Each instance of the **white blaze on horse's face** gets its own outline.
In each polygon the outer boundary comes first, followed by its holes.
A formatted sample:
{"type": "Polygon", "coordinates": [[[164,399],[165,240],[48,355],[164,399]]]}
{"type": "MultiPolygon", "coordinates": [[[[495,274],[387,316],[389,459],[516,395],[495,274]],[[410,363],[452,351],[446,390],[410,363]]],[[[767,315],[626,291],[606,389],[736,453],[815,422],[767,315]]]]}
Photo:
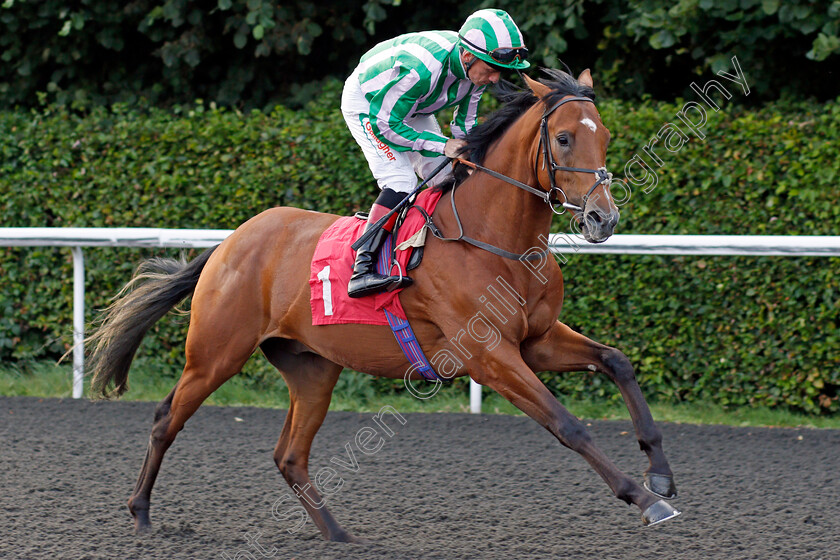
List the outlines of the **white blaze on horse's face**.
{"type": "Polygon", "coordinates": [[[586,126],[594,133],[597,129],[597,125],[588,117],[583,119],[580,122],[586,126]]]}

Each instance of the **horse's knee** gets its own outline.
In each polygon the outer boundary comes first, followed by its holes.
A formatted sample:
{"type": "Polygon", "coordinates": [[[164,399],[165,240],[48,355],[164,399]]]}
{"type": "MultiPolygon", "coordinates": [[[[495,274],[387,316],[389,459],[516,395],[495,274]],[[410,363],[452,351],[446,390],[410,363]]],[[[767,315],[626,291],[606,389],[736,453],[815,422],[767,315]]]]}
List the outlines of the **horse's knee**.
{"type": "Polygon", "coordinates": [[[287,481],[293,480],[297,480],[301,474],[306,472],[307,466],[305,461],[302,461],[300,457],[294,454],[286,454],[280,455],[275,452],[274,460],[280,472],[287,481]]]}
{"type": "Polygon", "coordinates": [[[635,380],[635,372],[632,364],[625,354],[614,348],[609,348],[603,352],[601,359],[608,370],[609,375],[617,382],[629,382],[635,380]]]}
{"type": "Polygon", "coordinates": [[[557,432],[558,437],[561,443],[574,451],[579,452],[586,446],[591,445],[592,438],[582,423],[575,419],[574,421],[566,423],[559,428],[557,432]]]}
{"type": "Polygon", "coordinates": [[[273,458],[274,462],[281,474],[285,477],[287,468],[288,468],[286,461],[284,460],[285,450],[277,449],[274,454],[273,458]]]}

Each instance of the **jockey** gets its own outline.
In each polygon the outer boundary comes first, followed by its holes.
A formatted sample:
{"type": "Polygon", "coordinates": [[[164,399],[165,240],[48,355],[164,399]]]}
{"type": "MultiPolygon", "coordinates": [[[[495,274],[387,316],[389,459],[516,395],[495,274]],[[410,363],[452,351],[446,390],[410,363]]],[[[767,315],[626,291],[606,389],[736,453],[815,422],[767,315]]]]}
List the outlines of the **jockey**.
{"type": "MultiPolygon", "coordinates": [[[[446,158],[456,157],[466,145],[465,136],[476,123],[478,103],[487,85],[498,82],[501,71],[529,68],[523,36],[511,17],[502,10],[482,9],[469,16],[459,31],[431,31],[405,34],[379,44],[366,53],[345,83],[341,103],[341,110],[352,135],[361,148],[381,191],[370,211],[365,231],[403,200],[418,184],[417,176],[424,178],[446,158]],[[451,128],[453,139],[444,136],[434,114],[447,107],[455,107],[451,128]]],[[[396,221],[396,214],[358,249],[348,291],[349,297],[359,297],[411,284],[411,278],[379,275],[375,267],[377,252],[396,221]]],[[[427,183],[433,187],[451,179],[451,165],[427,183]]]]}

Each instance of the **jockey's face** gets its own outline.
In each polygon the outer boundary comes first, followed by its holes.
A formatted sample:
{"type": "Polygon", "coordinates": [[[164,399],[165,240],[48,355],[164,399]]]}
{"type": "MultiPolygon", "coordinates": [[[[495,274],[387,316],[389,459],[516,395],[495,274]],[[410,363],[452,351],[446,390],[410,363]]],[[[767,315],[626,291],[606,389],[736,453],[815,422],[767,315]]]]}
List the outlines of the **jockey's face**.
{"type": "Polygon", "coordinates": [[[484,86],[497,83],[502,75],[500,70],[475,57],[472,53],[464,52],[464,60],[465,66],[474,61],[470,67],[467,75],[470,81],[477,86],[484,86]]]}

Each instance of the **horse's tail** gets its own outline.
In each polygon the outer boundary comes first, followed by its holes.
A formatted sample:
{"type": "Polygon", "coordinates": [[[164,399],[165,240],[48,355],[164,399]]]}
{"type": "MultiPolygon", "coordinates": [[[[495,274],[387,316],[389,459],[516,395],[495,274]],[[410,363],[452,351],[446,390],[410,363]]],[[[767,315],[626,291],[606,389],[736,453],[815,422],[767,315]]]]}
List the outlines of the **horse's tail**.
{"type": "Polygon", "coordinates": [[[92,352],[89,362],[92,374],[92,391],[104,397],[119,396],[128,389],[127,377],[132,360],[143,338],[149,329],[172,308],[192,293],[203,269],[216,247],[212,247],[188,263],[184,259],[154,258],[145,261],[139,265],[132,278],[116,296],[114,302],[101,313],[98,326],[86,342],[91,343],[92,352]],[[113,382],[114,389],[108,389],[113,382]]]}

